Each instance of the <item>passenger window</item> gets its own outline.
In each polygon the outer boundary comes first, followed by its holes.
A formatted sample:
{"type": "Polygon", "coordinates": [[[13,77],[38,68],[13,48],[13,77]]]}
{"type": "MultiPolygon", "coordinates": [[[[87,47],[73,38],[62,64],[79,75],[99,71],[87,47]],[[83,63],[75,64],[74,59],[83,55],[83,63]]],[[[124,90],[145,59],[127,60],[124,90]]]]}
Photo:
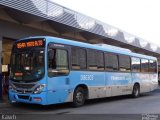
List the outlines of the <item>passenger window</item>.
{"type": "Polygon", "coordinates": [[[49,77],[60,75],[64,75],[68,74],[69,70],[68,65],[68,54],[66,50],[58,49],[49,49],[48,52],[48,73],[49,77]]]}
{"type": "Polygon", "coordinates": [[[98,60],[96,60],[97,64],[97,69],[100,70],[104,70],[104,56],[103,52],[97,51],[96,54],[97,54],[96,57],[97,55],[96,59],[98,60]]]}
{"type": "Polygon", "coordinates": [[[156,73],[157,71],[157,64],[155,60],[149,60],[149,72],[153,72],[156,73]]]}
{"type": "Polygon", "coordinates": [[[141,59],[141,72],[148,72],[149,68],[149,63],[147,59],[141,59]]]}
{"type": "Polygon", "coordinates": [[[111,71],[117,71],[118,69],[118,56],[114,54],[106,53],[105,56],[105,66],[106,70],[111,71]]]}
{"type": "Polygon", "coordinates": [[[130,58],[132,59],[131,64],[133,73],[134,72],[140,72],[140,59],[135,57],[130,58]]]}
{"type": "Polygon", "coordinates": [[[97,60],[97,55],[96,57],[97,53],[95,50],[93,50],[89,49],[87,53],[87,57],[88,69],[93,70],[97,70],[98,69],[97,60]]]}
{"type": "Polygon", "coordinates": [[[130,71],[131,67],[130,62],[130,57],[125,55],[119,55],[119,67],[120,71],[130,71]]]}
{"type": "Polygon", "coordinates": [[[83,70],[86,69],[86,65],[87,67],[86,62],[86,50],[81,48],[76,47],[72,47],[71,51],[72,49],[72,56],[71,54],[72,58],[72,69],[78,70],[83,69],[83,70]]]}

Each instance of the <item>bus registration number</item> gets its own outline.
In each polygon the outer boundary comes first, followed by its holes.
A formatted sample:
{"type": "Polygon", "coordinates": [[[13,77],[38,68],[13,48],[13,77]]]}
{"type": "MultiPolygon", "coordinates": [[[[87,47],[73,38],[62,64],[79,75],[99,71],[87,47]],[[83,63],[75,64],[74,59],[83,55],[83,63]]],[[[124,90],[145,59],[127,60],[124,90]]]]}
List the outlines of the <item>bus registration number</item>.
{"type": "Polygon", "coordinates": [[[92,75],[81,75],[80,78],[80,80],[93,80],[94,78],[94,76],[92,75]]]}

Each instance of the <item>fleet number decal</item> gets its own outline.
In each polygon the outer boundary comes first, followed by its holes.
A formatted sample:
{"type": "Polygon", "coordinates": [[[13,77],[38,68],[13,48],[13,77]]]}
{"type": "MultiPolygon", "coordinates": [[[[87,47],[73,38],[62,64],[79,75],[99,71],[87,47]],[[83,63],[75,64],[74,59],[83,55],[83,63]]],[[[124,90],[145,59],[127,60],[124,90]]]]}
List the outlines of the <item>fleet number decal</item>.
{"type": "Polygon", "coordinates": [[[92,75],[81,75],[80,78],[80,80],[94,80],[94,76],[92,75]]]}

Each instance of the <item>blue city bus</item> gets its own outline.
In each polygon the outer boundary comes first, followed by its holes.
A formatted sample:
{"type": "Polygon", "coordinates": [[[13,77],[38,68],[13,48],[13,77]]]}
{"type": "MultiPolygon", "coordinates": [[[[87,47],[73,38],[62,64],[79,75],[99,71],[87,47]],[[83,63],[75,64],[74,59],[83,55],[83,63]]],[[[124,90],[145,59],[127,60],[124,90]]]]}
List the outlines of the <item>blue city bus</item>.
{"type": "Polygon", "coordinates": [[[86,43],[69,40],[54,37],[42,36],[37,37],[31,37],[23,39],[16,41],[13,47],[11,56],[10,69],[9,94],[9,99],[11,102],[18,102],[35,104],[46,105],[70,102],[76,107],[81,106],[85,103],[85,100],[90,99],[100,98],[123,95],[131,95],[136,98],[142,93],[149,92],[157,88],[158,84],[157,60],[155,57],[134,53],[132,51],[125,49],[108,45],[100,44],[95,45],[86,43]]]}

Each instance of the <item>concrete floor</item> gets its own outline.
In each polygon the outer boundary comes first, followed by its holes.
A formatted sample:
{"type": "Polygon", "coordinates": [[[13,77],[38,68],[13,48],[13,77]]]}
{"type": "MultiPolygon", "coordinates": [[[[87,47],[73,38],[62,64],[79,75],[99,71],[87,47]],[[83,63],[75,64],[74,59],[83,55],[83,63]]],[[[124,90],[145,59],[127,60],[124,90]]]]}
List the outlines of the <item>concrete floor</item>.
{"type": "Polygon", "coordinates": [[[24,104],[20,103],[12,105],[8,104],[0,105],[0,113],[5,114],[16,114],[20,117],[19,118],[23,117],[27,119],[27,117],[39,117],[36,119],[41,119],[45,117],[47,117],[47,119],[53,118],[53,116],[57,116],[63,119],[64,118],[70,118],[83,119],[87,118],[90,119],[94,120],[107,118],[127,120],[136,119],[140,120],[147,115],[149,115],[146,117],[158,117],[154,120],[160,119],[160,88],[158,88],[158,89],[150,93],[144,94],[137,98],[136,99],[129,96],[122,96],[106,98],[104,99],[88,100],[84,106],[77,108],[72,108],[69,103],[54,105],[47,106],[33,105],[24,104]]]}

